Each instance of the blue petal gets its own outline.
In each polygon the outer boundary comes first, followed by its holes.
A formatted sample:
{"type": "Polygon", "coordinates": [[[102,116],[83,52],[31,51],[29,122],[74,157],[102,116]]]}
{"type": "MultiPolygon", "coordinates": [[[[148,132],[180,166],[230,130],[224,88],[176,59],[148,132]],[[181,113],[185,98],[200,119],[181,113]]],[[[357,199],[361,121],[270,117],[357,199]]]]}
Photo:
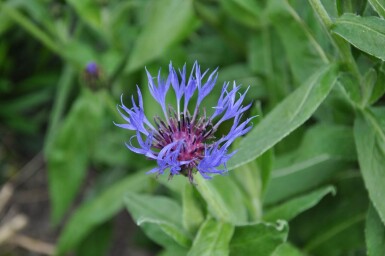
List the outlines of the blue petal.
{"type": "Polygon", "coordinates": [[[218,75],[218,71],[217,73],[218,68],[213,71],[204,85],[200,87],[198,87],[199,91],[197,103],[197,105],[201,105],[200,104],[207,95],[211,92],[214,87],[215,86],[218,75]]]}

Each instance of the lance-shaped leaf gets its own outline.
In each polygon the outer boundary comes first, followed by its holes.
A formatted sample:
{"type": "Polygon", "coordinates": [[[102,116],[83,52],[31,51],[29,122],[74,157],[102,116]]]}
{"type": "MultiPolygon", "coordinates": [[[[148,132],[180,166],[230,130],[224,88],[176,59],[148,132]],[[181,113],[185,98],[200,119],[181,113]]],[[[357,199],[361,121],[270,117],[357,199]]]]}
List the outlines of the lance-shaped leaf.
{"type": "Polygon", "coordinates": [[[279,221],[275,224],[267,223],[260,223],[252,225],[242,226],[236,227],[233,237],[230,244],[230,255],[233,256],[255,255],[266,256],[271,255],[279,245],[286,241],[288,232],[288,224],[284,221],[279,221]]]}
{"type": "Polygon", "coordinates": [[[380,109],[365,110],[362,115],[358,116],[355,122],[354,131],[356,146],[361,172],[367,189],[369,193],[369,196],[381,219],[385,224],[385,201],[383,195],[385,195],[385,173],[384,169],[385,163],[385,127],[384,108],[378,108],[380,109]]]}
{"type": "Polygon", "coordinates": [[[350,14],[345,14],[337,19],[333,27],[332,26],[332,31],[340,36],[359,49],[382,60],[385,60],[385,53],[383,49],[385,42],[385,20],[381,19],[377,17],[361,17],[356,15],[350,14]]]}
{"type": "Polygon", "coordinates": [[[124,207],[123,198],[125,193],[129,191],[140,191],[148,187],[149,178],[142,172],[129,176],[114,184],[95,198],[85,203],[77,209],[66,224],[62,232],[61,233],[57,244],[56,253],[60,255],[73,249],[97,226],[105,222],[124,207]]]}
{"type": "Polygon", "coordinates": [[[308,80],[279,104],[250,132],[246,136],[241,142],[239,146],[239,150],[228,163],[228,168],[231,169],[242,165],[253,160],[268,150],[302,124],[310,117],[326,97],[332,88],[336,81],[336,65],[328,65],[317,72],[308,80]]]}
{"type": "Polygon", "coordinates": [[[144,25],[143,29],[139,35],[132,51],[130,57],[126,70],[131,71],[144,65],[155,58],[159,57],[169,46],[186,36],[195,28],[198,23],[194,15],[193,8],[191,0],[182,1],[176,0],[157,0],[148,5],[148,19],[144,25]]]}
{"type": "Polygon", "coordinates": [[[104,94],[95,94],[85,90],[84,93],[77,99],[66,118],[58,130],[50,145],[50,150],[47,154],[47,162],[49,183],[50,195],[52,203],[52,216],[55,223],[59,221],[73,200],[85,176],[92,148],[95,143],[94,138],[99,134],[104,112],[104,106],[100,102],[104,94]]]}
{"type": "Polygon", "coordinates": [[[230,224],[221,221],[217,221],[211,218],[209,218],[202,224],[200,228],[192,246],[187,256],[220,256],[229,254],[229,243],[233,234],[234,226],[230,224]]]}
{"type": "Polygon", "coordinates": [[[367,255],[372,256],[378,256],[385,255],[385,227],[380,218],[377,212],[373,206],[371,205],[369,208],[366,218],[366,222],[365,237],[367,249],[367,255]]]}
{"type": "Polygon", "coordinates": [[[154,237],[150,234],[160,229],[162,231],[180,245],[186,247],[187,247],[191,244],[191,240],[185,231],[182,224],[182,210],[181,206],[171,199],[161,196],[140,195],[133,193],[127,193],[125,199],[125,204],[128,210],[139,226],[143,225],[144,231],[152,238],[154,237]]]}
{"type": "Polygon", "coordinates": [[[385,1],[383,0],[370,0],[368,1],[370,4],[382,18],[385,18],[385,1]]]}
{"type": "Polygon", "coordinates": [[[271,209],[265,214],[264,219],[268,221],[275,221],[281,219],[287,220],[288,221],[295,217],[302,212],[314,206],[325,196],[330,193],[335,193],[335,189],[331,185],[323,188],[319,189],[305,195],[302,195],[288,201],[271,209]]]}

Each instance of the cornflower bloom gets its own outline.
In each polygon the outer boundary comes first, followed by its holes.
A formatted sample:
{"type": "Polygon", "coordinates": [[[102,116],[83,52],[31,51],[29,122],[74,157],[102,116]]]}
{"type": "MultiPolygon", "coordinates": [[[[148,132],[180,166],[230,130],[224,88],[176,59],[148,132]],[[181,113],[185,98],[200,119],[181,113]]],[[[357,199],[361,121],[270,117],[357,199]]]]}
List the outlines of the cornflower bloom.
{"type": "Polygon", "coordinates": [[[97,89],[97,88],[102,86],[103,82],[103,78],[102,71],[98,64],[96,62],[92,61],[87,63],[84,69],[82,79],[83,77],[83,80],[87,86],[93,89],[97,89]]]}
{"type": "Polygon", "coordinates": [[[132,95],[132,107],[128,108],[124,105],[121,96],[121,104],[116,107],[126,122],[116,126],[137,132],[126,145],[133,152],[144,155],[148,158],[157,162],[157,167],[148,172],[160,175],[169,169],[169,178],[179,174],[187,176],[190,182],[193,182],[193,175],[198,171],[205,179],[210,179],[212,174],[222,174],[227,172],[226,163],[236,152],[229,153],[229,147],[235,139],[245,134],[251,129],[250,122],[251,118],[241,121],[242,114],[250,108],[251,103],[243,107],[242,103],[247,91],[242,94],[238,93],[240,86],[234,83],[231,88],[228,82],[223,85],[221,93],[211,116],[206,116],[206,111],[200,109],[201,103],[212,90],[216,82],[218,74],[216,69],[210,75],[206,69],[202,74],[196,61],[188,78],[186,76],[186,65],[177,72],[170,62],[167,80],[162,79],[160,71],[155,79],[146,69],[149,89],[152,96],[161,107],[164,117],[155,116],[152,124],[145,115],[141,90],[137,87],[138,99],[137,103],[132,95]],[[233,123],[228,134],[224,135],[217,139],[216,134],[219,126],[224,122],[232,119],[233,123]],[[165,100],[171,86],[175,92],[176,98],[176,110],[171,105],[166,106],[165,100]],[[191,105],[195,105],[190,115],[191,105]],[[135,146],[132,140],[136,140],[135,146]],[[194,93],[196,97],[193,99],[194,93]]]}
{"type": "Polygon", "coordinates": [[[99,68],[97,64],[94,62],[91,62],[87,63],[85,70],[88,74],[96,76],[98,76],[99,72],[99,68]]]}

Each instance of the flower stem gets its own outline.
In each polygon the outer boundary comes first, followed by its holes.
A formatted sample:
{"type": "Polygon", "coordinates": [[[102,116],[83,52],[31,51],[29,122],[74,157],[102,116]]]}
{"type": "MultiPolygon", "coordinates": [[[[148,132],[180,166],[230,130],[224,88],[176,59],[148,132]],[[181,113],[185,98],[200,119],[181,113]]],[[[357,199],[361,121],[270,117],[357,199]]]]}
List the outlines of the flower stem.
{"type": "Polygon", "coordinates": [[[361,81],[361,75],[354,59],[351,53],[350,45],[343,39],[336,35],[329,32],[334,24],[331,18],[322,4],[320,0],[309,0],[310,4],[315,12],[318,16],[322,24],[323,25],[332,41],[338,50],[341,57],[346,64],[349,69],[358,80],[361,81]]]}

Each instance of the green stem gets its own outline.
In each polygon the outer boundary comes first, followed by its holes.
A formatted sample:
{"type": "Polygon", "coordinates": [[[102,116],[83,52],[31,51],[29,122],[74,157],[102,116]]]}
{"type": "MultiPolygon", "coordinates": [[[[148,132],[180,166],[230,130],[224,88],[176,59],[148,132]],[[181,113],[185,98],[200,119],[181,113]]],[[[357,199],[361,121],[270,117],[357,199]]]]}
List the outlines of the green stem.
{"type": "Polygon", "coordinates": [[[223,198],[220,197],[210,183],[199,175],[196,175],[194,179],[197,185],[196,187],[201,196],[203,197],[208,204],[212,214],[217,218],[221,220],[228,221],[230,221],[230,213],[223,198]]]}
{"type": "Polygon", "coordinates": [[[333,22],[322,4],[320,1],[321,0],[309,0],[310,3],[313,9],[316,13],[320,19],[325,28],[329,31],[333,24],[333,22]]]}
{"type": "Polygon", "coordinates": [[[320,0],[309,0],[310,3],[313,9],[318,16],[322,24],[338,50],[341,57],[346,64],[349,69],[360,82],[361,80],[361,75],[354,59],[351,53],[350,45],[338,36],[330,33],[330,31],[334,23],[333,22],[320,0]]]}
{"type": "Polygon", "coordinates": [[[4,13],[10,17],[14,21],[22,27],[36,38],[49,49],[58,54],[60,54],[60,46],[59,48],[52,39],[42,30],[27,18],[19,11],[16,9],[5,4],[0,3],[0,7],[3,9],[3,13],[4,13]]]}

